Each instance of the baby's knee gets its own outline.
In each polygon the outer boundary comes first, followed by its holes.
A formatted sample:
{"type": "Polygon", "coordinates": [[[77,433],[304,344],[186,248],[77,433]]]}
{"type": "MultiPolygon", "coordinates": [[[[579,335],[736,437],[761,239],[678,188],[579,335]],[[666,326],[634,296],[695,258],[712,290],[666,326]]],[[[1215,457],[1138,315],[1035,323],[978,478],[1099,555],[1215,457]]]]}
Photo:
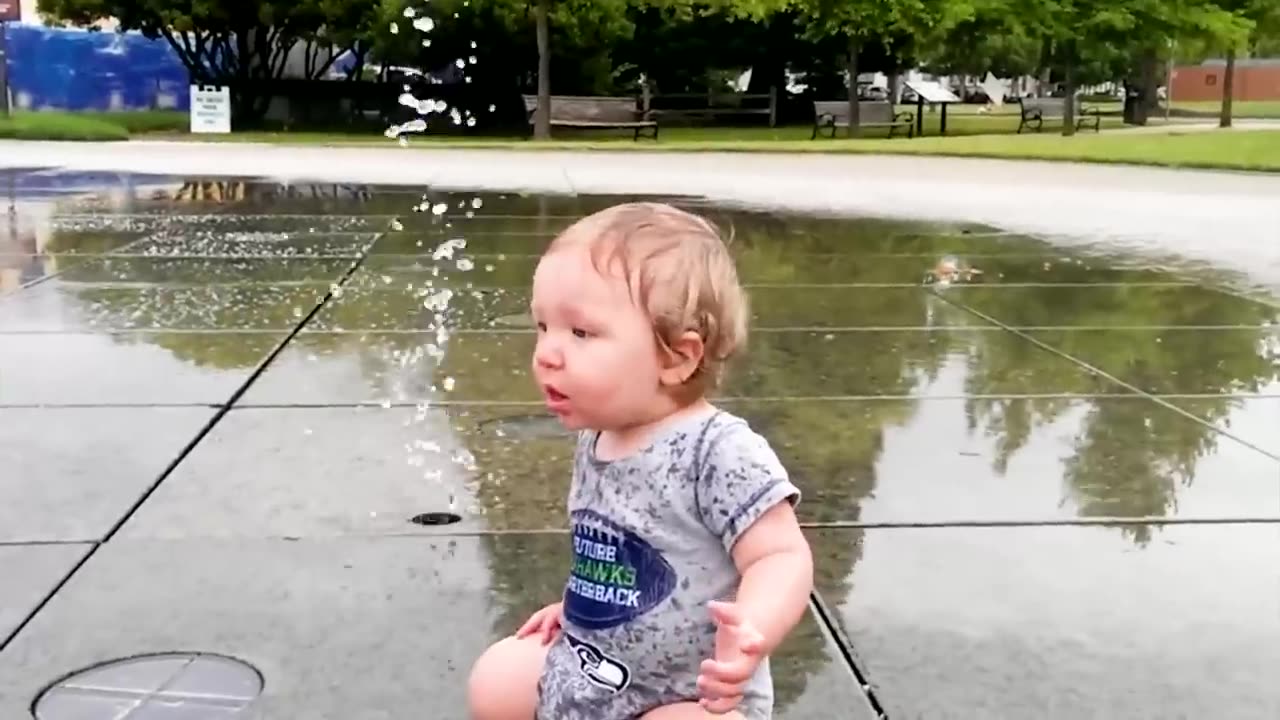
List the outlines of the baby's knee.
{"type": "Polygon", "coordinates": [[[472,720],[532,720],[537,700],[537,685],[544,667],[547,649],[534,637],[523,639],[508,637],[489,647],[473,664],[468,682],[468,699],[469,715],[472,720]]]}

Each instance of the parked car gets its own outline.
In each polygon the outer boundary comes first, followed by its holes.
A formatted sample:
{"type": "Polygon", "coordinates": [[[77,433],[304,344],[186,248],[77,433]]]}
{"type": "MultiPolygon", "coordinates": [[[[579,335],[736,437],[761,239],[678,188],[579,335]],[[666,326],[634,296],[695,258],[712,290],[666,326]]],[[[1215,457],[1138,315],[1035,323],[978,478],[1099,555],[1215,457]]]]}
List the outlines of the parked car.
{"type": "Polygon", "coordinates": [[[859,96],[861,100],[874,101],[885,101],[889,98],[887,89],[879,86],[868,85],[859,88],[859,96]]]}

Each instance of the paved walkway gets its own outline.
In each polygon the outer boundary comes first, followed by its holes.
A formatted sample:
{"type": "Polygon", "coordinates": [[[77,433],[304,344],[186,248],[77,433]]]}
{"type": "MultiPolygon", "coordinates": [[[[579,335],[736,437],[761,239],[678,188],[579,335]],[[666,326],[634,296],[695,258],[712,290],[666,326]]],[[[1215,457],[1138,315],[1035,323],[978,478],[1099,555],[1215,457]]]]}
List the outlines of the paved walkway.
{"type": "MultiPolygon", "coordinates": [[[[1103,133],[1160,134],[1182,134],[1186,132],[1207,132],[1220,130],[1217,119],[1201,119],[1189,120],[1175,118],[1169,125],[1159,124],[1143,126],[1127,126],[1103,129],[1103,133]]],[[[1233,123],[1232,130],[1241,131],[1280,130],[1280,120],[1260,119],[1236,119],[1233,123]]]]}
{"type": "Polygon", "coordinates": [[[1026,161],[906,156],[715,153],[574,152],[437,149],[296,147],[139,141],[127,143],[0,142],[0,167],[53,167],[166,174],[270,177],[275,179],[429,185],[440,187],[573,193],[639,193],[700,195],[724,203],[828,214],[857,214],[987,223],[1014,231],[1050,235],[1064,244],[1117,243],[1159,256],[1171,253],[1232,269],[1280,293],[1280,175],[1026,161]]]}

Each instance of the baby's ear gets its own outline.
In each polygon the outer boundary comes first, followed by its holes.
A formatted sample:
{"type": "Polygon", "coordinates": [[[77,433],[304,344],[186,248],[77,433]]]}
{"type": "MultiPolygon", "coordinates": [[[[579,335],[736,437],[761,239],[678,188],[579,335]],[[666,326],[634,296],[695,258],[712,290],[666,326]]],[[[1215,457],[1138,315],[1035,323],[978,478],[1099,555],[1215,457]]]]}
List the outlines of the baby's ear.
{"type": "Polygon", "coordinates": [[[686,382],[696,373],[702,362],[705,350],[705,346],[701,337],[697,332],[689,330],[681,334],[674,342],[670,343],[670,352],[666,352],[660,376],[662,384],[671,387],[682,385],[686,382]]]}

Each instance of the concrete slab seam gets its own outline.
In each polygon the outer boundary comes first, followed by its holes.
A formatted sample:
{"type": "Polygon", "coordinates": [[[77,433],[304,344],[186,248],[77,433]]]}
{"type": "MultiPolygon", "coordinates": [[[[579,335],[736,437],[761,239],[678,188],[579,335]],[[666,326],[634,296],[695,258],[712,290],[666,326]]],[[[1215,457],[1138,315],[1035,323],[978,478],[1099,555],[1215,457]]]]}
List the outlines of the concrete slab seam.
{"type": "MultiPolygon", "coordinates": [[[[111,540],[138,510],[229,411],[236,402],[266,370],[274,359],[279,356],[306,323],[310,322],[334,296],[332,288],[315,305],[291,332],[283,338],[205,424],[179,452],[155,480],[112,526],[101,539],[92,543],[88,551],[68,572],[14,628],[0,643],[0,653],[8,646],[95,554],[102,545],[111,540]]],[[[364,260],[363,256],[355,260],[336,284],[340,288],[353,276],[364,260]]]]}
{"type": "Polygon", "coordinates": [[[827,605],[816,587],[810,594],[810,604],[820,626],[830,637],[840,652],[845,663],[852,673],[860,690],[880,720],[888,720],[887,713],[877,696],[869,674],[864,668],[865,664],[858,655],[851,639],[841,626],[835,615],[827,605]]]}

